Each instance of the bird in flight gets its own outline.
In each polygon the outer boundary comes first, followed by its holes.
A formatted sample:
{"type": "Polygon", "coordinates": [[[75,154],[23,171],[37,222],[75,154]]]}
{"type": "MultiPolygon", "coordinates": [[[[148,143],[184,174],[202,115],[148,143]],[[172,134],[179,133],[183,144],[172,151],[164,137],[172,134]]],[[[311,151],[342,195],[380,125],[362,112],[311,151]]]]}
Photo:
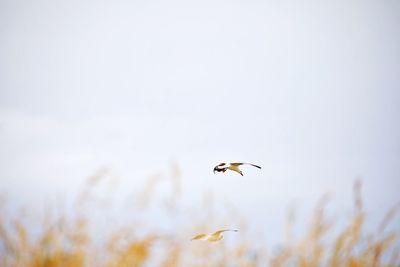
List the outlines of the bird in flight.
{"type": "Polygon", "coordinates": [[[214,172],[215,174],[216,170],[218,172],[224,172],[227,170],[235,171],[236,172],[243,176],[243,174],[241,170],[240,171],[239,166],[244,165],[250,165],[257,168],[261,169],[261,167],[250,163],[221,163],[214,167],[213,173],[214,172]]]}
{"type": "Polygon", "coordinates": [[[220,230],[214,233],[210,234],[201,234],[197,235],[191,239],[192,241],[195,240],[202,240],[211,242],[215,242],[221,240],[223,237],[222,233],[225,232],[229,231],[238,232],[238,230],[224,229],[225,230],[220,230]]]}

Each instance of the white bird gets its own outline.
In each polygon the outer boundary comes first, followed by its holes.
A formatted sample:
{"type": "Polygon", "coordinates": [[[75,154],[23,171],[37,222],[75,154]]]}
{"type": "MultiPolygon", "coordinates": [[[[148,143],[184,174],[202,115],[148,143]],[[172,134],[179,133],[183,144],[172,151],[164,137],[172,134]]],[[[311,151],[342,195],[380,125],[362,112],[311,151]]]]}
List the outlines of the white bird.
{"type": "Polygon", "coordinates": [[[224,172],[229,169],[229,170],[234,171],[238,173],[243,176],[243,174],[241,170],[240,171],[239,166],[244,165],[250,165],[255,167],[261,169],[261,167],[254,164],[248,163],[221,163],[214,167],[214,174],[217,170],[217,172],[224,172]]]}
{"type": "Polygon", "coordinates": [[[214,233],[210,234],[201,234],[197,235],[191,239],[192,241],[195,240],[202,240],[211,242],[215,242],[221,240],[223,237],[222,233],[225,232],[229,231],[238,232],[238,230],[224,229],[225,230],[220,230],[214,233]]]}

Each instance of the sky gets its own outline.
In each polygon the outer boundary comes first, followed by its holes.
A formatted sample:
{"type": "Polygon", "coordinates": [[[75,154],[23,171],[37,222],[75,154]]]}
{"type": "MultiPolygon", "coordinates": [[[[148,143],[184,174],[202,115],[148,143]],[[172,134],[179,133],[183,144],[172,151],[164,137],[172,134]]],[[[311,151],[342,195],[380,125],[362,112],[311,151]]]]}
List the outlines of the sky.
{"type": "Polygon", "coordinates": [[[190,203],[204,191],[213,191],[216,199],[230,201],[247,218],[259,225],[279,226],[290,203],[311,207],[326,192],[332,193],[334,212],[350,214],[353,181],[358,177],[362,179],[365,203],[373,221],[400,200],[398,192],[400,185],[400,27],[400,2],[395,0],[337,1],[210,0],[192,1],[169,0],[101,1],[0,0],[0,191],[11,203],[36,205],[60,195],[68,198],[81,187],[86,178],[101,168],[107,168],[125,188],[137,190],[148,177],[156,173],[169,171],[171,164],[178,164],[182,177],[182,186],[186,201],[190,203]],[[261,165],[263,170],[244,168],[244,178],[234,173],[213,174],[212,169],[218,162],[249,162],[261,165]]]}

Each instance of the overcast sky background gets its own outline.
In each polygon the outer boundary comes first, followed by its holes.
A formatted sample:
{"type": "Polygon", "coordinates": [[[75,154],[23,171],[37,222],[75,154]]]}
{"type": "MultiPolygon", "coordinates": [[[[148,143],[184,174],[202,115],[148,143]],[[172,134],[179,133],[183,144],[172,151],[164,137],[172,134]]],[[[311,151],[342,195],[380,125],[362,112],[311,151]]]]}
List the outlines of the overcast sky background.
{"type": "Polygon", "coordinates": [[[106,165],[126,188],[136,189],[151,173],[168,172],[171,162],[176,162],[182,171],[183,189],[188,203],[205,190],[213,190],[217,198],[231,201],[254,225],[281,226],[287,206],[294,202],[311,207],[324,192],[331,192],[334,206],[341,215],[351,212],[351,192],[354,179],[362,176],[366,205],[373,221],[399,200],[400,176],[400,2],[395,0],[355,1],[239,1],[206,0],[198,1],[50,1],[0,0],[0,190],[12,203],[36,205],[59,194],[67,198],[81,186],[84,179],[106,165]],[[213,166],[224,161],[245,161],[262,165],[262,171],[244,167],[245,178],[233,173],[213,175],[213,166]]]}

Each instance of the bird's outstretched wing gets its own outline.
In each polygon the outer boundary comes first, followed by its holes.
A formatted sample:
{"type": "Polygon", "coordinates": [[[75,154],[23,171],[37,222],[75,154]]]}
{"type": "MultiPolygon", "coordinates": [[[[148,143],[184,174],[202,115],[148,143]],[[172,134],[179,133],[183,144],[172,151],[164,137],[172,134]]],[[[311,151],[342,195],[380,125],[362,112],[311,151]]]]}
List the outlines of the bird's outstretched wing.
{"type": "Polygon", "coordinates": [[[211,235],[219,235],[219,234],[227,231],[231,231],[238,232],[238,230],[227,229],[224,229],[222,230],[217,231],[211,235]]]}
{"type": "Polygon", "coordinates": [[[250,165],[255,167],[261,169],[261,167],[257,165],[249,163],[230,163],[231,165],[235,166],[246,165],[244,164],[249,165],[250,165]]]}
{"type": "Polygon", "coordinates": [[[259,166],[254,164],[248,163],[248,164],[257,168],[261,169],[261,167],[259,166]]]}

